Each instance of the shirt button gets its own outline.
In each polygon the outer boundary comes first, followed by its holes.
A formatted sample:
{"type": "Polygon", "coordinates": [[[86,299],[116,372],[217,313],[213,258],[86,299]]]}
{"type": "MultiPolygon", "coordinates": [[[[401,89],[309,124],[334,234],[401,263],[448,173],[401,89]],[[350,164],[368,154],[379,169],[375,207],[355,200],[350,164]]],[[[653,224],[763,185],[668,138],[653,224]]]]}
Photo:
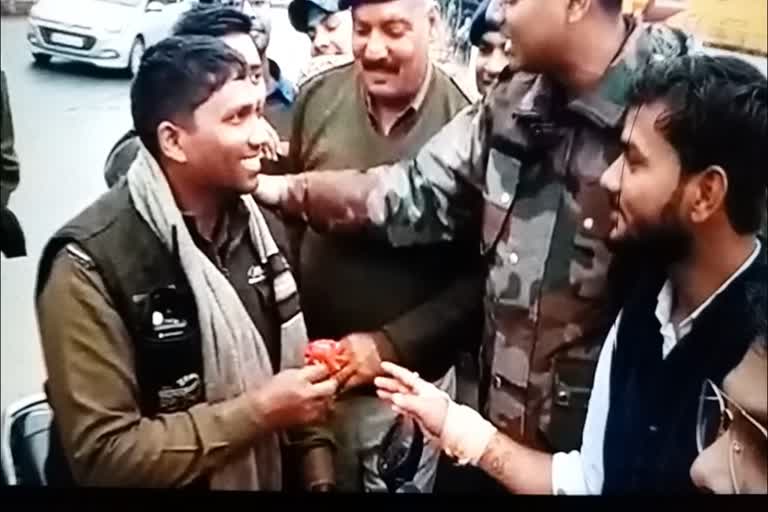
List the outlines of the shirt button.
{"type": "Polygon", "coordinates": [[[658,431],[658,427],[655,425],[649,425],[649,431],[653,433],[656,433],[658,431]]]}
{"type": "Polygon", "coordinates": [[[506,193],[506,192],[502,194],[500,199],[502,203],[502,204],[507,205],[510,203],[511,199],[511,198],[510,194],[506,193]]]}
{"type": "Polygon", "coordinates": [[[498,376],[494,376],[492,383],[492,384],[495,389],[500,389],[502,385],[502,381],[500,377],[498,376]]]}
{"type": "Polygon", "coordinates": [[[519,261],[519,257],[516,252],[512,252],[509,256],[509,260],[511,264],[516,265],[519,261]]]}
{"type": "Polygon", "coordinates": [[[588,231],[592,229],[594,226],[594,220],[592,217],[588,217],[584,219],[583,224],[584,229],[588,231]]]}

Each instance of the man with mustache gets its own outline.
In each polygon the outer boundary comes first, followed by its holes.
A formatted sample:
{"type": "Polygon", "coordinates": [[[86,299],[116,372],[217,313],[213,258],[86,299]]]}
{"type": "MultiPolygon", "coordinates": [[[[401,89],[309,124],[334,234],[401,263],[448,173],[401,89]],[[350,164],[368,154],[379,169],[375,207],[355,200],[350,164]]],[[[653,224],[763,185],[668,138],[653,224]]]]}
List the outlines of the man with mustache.
{"type": "MultiPolygon", "coordinates": [[[[474,342],[480,334],[479,310],[482,282],[475,241],[471,237],[451,247],[397,249],[364,234],[346,237],[326,236],[308,228],[301,245],[300,285],[310,338],[339,338],[351,355],[351,362],[339,375],[345,395],[337,404],[333,421],[338,444],[337,472],[341,490],[386,490],[377,470],[375,451],[396,415],[376,398],[371,386],[382,360],[393,360],[416,368],[450,392],[455,382],[451,368],[455,355],[454,345],[474,342]],[[445,344],[446,352],[438,353],[424,348],[445,344]]],[[[332,174],[334,169],[365,168],[414,156],[420,147],[469,102],[466,96],[452,80],[429,61],[428,43],[439,14],[431,0],[354,1],[341,4],[352,9],[354,62],[319,74],[303,86],[296,104],[290,161],[295,172],[314,170],[332,174]]],[[[414,483],[424,492],[431,490],[438,454],[431,446],[426,448],[414,483]]]]}
{"type": "Polygon", "coordinates": [[[768,274],[765,242],[757,237],[768,185],[765,167],[768,130],[768,81],[755,67],[737,58],[699,55],[677,58],[648,68],[632,89],[630,109],[621,135],[622,153],[599,180],[612,197],[610,243],[620,251],[629,251],[642,262],[641,273],[617,317],[600,353],[580,450],[550,454],[531,450],[506,436],[472,410],[455,405],[446,396],[405,369],[384,364],[395,379],[377,379],[381,395],[399,409],[415,415],[447,452],[481,467],[512,492],[572,494],[693,493],[703,486],[716,490],[765,490],[765,445],[765,350],[768,274]],[[741,416],[732,403],[717,405],[717,396],[726,388],[764,422],[741,416]],[[738,422],[711,453],[699,455],[730,424],[722,423],[728,408],[738,422]],[[720,462],[706,461],[719,452],[720,462]],[[732,457],[730,477],[726,460],[732,457]]]}
{"type": "MultiPolygon", "coordinates": [[[[648,63],[686,52],[685,38],[665,26],[642,26],[634,17],[621,15],[621,0],[492,0],[487,14],[512,42],[519,69],[505,71],[483,101],[460,113],[412,158],[391,165],[332,173],[307,173],[298,176],[270,177],[256,193],[265,204],[277,204],[286,216],[302,215],[318,230],[353,231],[367,226],[395,246],[417,246],[465,239],[479,232],[483,239],[480,248],[488,270],[485,291],[485,328],[480,349],[481,386],[479,399],[482,411],[503,433],[548,451],[579,448],[589,394],[599,350],[621,302],[614,299],[615,267],[605,241],[609,227],[609,197],[598,185],[599,176],[620,153],[620,130],[627,111],[628,88],[634,73],[648,63]]],[[[445,343],[433,346],[433,355],[448,350],[445,343]]]]}
{"type": "Polygon", "coordinates": [[[36,295],[38,320],[48,376],[46,392],[54,413],[47,481],[56,486],[184,487],[244,490],[286,490],[284,477],[299,479],[302,489],[328,489],[333,486],[332,435],[313,426],[327,414],[337,384],[320,365],[302,368],[307,338],[289,258],[288,241],[277,218],[256,206],[251,195],[258,184],[264,158],[275,158],[277,142],[263,117],[265,91],[263,82],[253,75],[243,55],[217,37],[189,36],[168,38],[147,50],[131,87],[131,112],[140,143],[139,151],[125,178],[54,234],[41,256],[36,295]]]}

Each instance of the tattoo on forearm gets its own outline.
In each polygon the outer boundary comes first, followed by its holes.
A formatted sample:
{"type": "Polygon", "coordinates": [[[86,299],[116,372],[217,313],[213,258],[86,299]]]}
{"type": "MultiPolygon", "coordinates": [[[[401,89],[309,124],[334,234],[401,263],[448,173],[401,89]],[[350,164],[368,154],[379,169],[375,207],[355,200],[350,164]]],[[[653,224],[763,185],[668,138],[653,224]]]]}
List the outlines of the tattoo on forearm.
{"type": "Polygon", "coordinates": [[[519,444],[513,440],[497,432],[491,439],[479,464],[482,469],[512,492],[530,494],[551,494],[551,455],[543,452],[539,452],[519,444]]]}
{"type": "Polygon", "coordinates": [[[486,451],[480,461],[481,468],[485,470],[493,477],[502,483],[508,488],[513,489],[515,478],[513,465],[515,458],[514,446],[508,443],[501,435],[497,434],[492,437],[486,451]]]}

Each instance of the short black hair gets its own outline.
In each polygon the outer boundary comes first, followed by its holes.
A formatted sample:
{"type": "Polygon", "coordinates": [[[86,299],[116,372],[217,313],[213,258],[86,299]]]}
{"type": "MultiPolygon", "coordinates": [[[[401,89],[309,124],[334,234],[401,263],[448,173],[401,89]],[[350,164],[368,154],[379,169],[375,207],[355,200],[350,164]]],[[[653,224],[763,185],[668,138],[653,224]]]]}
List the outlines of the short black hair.
{"type": "Polygon", "coordinates": [[[668,112],[657,120],[657,126],[677,152],[684,173],[700,172],[713,165],[721,166],[727,174],[728,188],[725,203],[726,212],[735,231],[741,234],[757,233],[766,205],[766,192],[768,185],[766,177],[766,137],[768,133],[768,80],[757,68],[737,57],[694,54],[653,63],[647,66],[635,80],[630,95],[631,104],[639,105],[661,100],[668,108],[668,112]]]}
{"type": "Polygon", "coordinates": [[[600,4],[604,11],[608,12],[610,14],[618,14],[622,11],[622,7],[623,3],[622,0],[599,0],[599,4],[600,4]]]}
{"type": "Polygon", "coordinates": [[[198,5],[182,15],[173,28],[173,35],[202,35],[216,37],[220,37],[230,34],[245,34],[249,35],[253,27],[251,18],[243,12],[235,8],[218,5],[198,5]]]}
{"type": "Polygon", "coordinates": [[[231,79],[244,79],[248,73],[246,62],[240,54],[216,37],[192,35],[188,36],[172,36],[147,49],[142,58],[140,66],[131,86],[131,109],[135,130],[147,149],[158,159],[160,155],[157,137],[157,128],[162,121],[189,123],[195,109],[231,79]]]}

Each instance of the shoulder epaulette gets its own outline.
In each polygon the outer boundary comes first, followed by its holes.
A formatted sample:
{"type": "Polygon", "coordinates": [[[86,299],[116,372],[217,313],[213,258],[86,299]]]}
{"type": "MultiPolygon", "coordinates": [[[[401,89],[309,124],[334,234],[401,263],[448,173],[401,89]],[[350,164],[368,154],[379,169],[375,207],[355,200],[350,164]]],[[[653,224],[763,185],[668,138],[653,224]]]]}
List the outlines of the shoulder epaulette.
{"type": "Polygon", "coordinates": [[[438,71],[443,73],[450,81],[465,97],[469,103],[473,103],[481,97],[469,76],[469,72],[456,66],[447,65],[439,63],[435,63],[435,67],[438,71]]]}
{"type": "Polygon", "coordinates": [[[71,259],[79,264],[85,268],[89,270],[95,268],[95,264],[92,258],[81,248],[77,244],[71,243],[65,246],[66,253],[71,259]]]}
{"type": "Polygon", "coordinates": [[[323,80],[324,78],[340,69],[350,66],[355,62],[349,56],[329,56],[325,58],[315,58],[315,60],[310,62],[309,66],[297,80],[297,88],[301,91],[323,80]]]}

